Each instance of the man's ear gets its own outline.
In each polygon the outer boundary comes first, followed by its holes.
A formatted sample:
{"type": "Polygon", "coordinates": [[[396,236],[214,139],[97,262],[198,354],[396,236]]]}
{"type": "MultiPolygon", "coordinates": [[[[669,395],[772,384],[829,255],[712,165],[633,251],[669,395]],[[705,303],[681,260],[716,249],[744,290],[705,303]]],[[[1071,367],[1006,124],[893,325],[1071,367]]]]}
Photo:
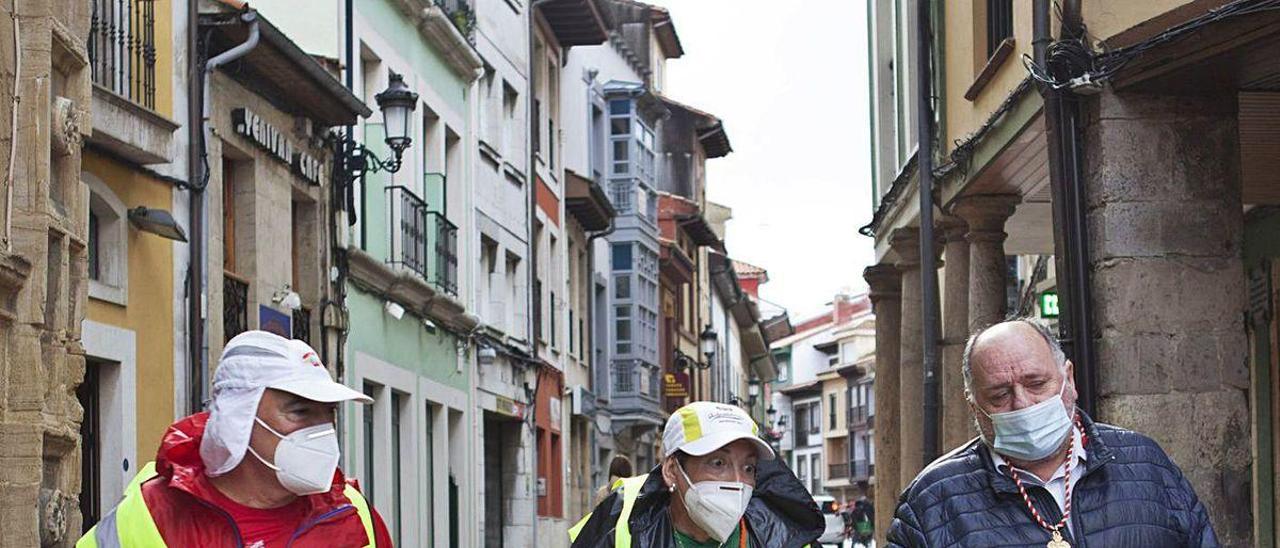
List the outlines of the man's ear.
{"type": "Polygon", "coordinates": [[[678,484],[679,473],[676,469],[676,459],[674,455],[665,459],[661,468],[661,470],[665,486],[670,487],[678,484]]]}

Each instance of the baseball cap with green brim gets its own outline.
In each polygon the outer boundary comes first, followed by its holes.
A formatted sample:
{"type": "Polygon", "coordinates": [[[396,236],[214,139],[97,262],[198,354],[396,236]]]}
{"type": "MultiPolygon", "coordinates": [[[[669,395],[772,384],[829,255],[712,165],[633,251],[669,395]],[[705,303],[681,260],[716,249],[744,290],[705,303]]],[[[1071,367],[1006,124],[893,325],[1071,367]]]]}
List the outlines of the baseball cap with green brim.
{"type": "Polygon", "coordinates": [[[748,440],[754,445],[759,459],[768,460],[776,458],[774,451],[759,435],[759,427],[744,410],[736,406],[712,402],[699,401],[691,403],[678,409],[668,419],[663,434],[664,456],[670,456],[678,450],[690,455],[699,456],[708,454],[739,440],[748,440]]]}

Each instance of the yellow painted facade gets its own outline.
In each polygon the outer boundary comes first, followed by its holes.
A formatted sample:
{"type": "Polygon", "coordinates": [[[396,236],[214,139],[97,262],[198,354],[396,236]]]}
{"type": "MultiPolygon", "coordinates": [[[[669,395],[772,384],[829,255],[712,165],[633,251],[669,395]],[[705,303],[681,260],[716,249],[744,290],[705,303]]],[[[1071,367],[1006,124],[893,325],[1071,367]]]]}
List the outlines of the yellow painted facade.
{"type": "MultiPolygon", "coordinates": [[[[1081,0],[1083,17],[1091,36],[1095,39],[1104,41],[1141,23],[1182,6],[1193,3],[1206,4],[1203,0],[1199,2],[1192,0],[1152,0],[1130,1],[1102,0],[1081,0]]],[[[1225,1],[1216,1],[1204,6],[1200,11],[1226,3],[1225,1]]]]}
{"type": "Polygon", "coordinates": [[[963,0],[943,2],[946,46],[943,50],[945,69],[945,101],[943,127],[946,136],[939,144],[945,153],[949,153],[957,140],[962,140],[979,128],[1026,76],[1021,57],[1032,53],[1032,2],[1013,2],[1014,52],[999,66],[995,75],[981,90],[974,101],[966,100],[965,95],[987,63],[985,18],[986,0],[963,0]]]}
{"type": "MultiPolygon", "coordinates": [[[[127,306],[89,298],[86,319],[134,331],[136,343],[136,412],[137,454],[139,459],[148,460],[159,445],[161,436],[174,417],[174,310],[173,249],[174,242],[130,227],[127,231],[128,267],[128,285],[127,306]]],[[[171,210],[172,190],[169,183],[159,181],[91,151],[86,151],[83,157],[82,171],[96,176],[128,207],[145,206],[171,210]]]]}
{"type": "MultiPolygon", "coordinates": [[[[973,101],[966,99],[965,94],[986,65],[986,0],[948,0],[941,3],[945,45],[942,49],[945,65],[944,75],[945,95],[943,130],[946,136],[939,144],[945,153],[950,152],[956,141],[964,139],[978,129],[1028,74],[1023,65],[1023,55],[1032,56],[1033,24],[1033,3],[1029,1],[1013,2],[1014,52],[996,68],[995,76],[983,87],[973,101]]],[[[1188,4],[1196,0],[1144,0],[1140,1],[1082,0],[1082,16],[1093,40],[1104,41],[1151,19],[1188,4]]],[[[1051,27],[1056,34],[1059,24],[1055,12],[1051,27]]],[[[1209,2],[1214,6],[1225,2],[1209,2]]]]}
{"type": "MultiPolygon", "coordinates": [[[[127,306],[92,298],[88,300],[85,319],[133,331],[136,342],[136,442],[137,458],[144,462],[151,460],[163,434],[174,418],[175,401],[174,372],[174,321],[175,299],[181,296],[175,292],[173,241],[129,227],[127,233],[127,306]]],[[[83,153],[82,172],[90,174],[103,182],[127,208],[142,206],[172,211],[173,185],[88,148],[83,153]]],[[[171,0],[159,0],[155,2],[156,85],[154,110],[167,118],[173,119],[175,59],[171,0]]]]}

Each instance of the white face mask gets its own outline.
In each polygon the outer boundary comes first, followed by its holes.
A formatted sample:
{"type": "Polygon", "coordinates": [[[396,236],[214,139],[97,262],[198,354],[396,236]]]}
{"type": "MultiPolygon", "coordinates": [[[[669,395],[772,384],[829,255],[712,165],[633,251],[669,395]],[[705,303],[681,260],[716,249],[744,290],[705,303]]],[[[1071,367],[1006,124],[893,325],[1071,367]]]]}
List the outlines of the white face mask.
{"type": "Polygon", "coordinates": [[[1062,398],[1067,382],[1065,368],[1062,385],[1058,395],[1023,409],[1003,413],[989,414],[979,408],[991,420],[995,435],[995,441],[991,445],[996,452],[1019,460],[1031,462],[1038,461],[1051,455],[1060,447],[1072,430],[1072,416],[1062,398]]]}
{"type": "Polygon", "coordinates": [[[752,496],[753,490],[751,486],[741,482],[707,481],[693,483],[677,460],[677,466],[685,480],[690,486],[683,499],[691,520],[718,542],[724,542],[738,526],[752,496]]]}
{"type": "Polygon", "coordinates": [[[297,430],[286,436],[277,432],[259,418],[255,417],[257,423],[280,439],[275,451],[275,463],[269,463],[248,446],[248,451],[265,465],[274,470],[281,485],[294,494],[301,496],[323,493],[330,490],[340,456],[339,446],[335,430],[331,424],[321,424],[297,430]]]}

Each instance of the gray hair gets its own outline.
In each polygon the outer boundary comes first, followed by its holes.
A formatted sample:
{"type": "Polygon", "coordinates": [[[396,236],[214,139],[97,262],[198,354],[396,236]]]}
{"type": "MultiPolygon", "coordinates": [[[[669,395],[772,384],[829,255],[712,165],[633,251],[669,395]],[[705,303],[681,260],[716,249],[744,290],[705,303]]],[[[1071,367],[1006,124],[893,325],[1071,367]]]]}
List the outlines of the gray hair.
{"type": "Polygon", "coordinates": [[[1029,326],[1034,329],[1048,346],[1056,364],[1061,368],[1065,367],[1066,357],[1059,341],[1046,324],[1032,317],[1017,317],[981,328],[972,334],[967,341],[962,358],[962,370],[965,393],[967,399],[973,402],[972,385],[972,355],[977,339],[988,330],[997,325],[1009,323],[1021,323],[1029,326]]]}

